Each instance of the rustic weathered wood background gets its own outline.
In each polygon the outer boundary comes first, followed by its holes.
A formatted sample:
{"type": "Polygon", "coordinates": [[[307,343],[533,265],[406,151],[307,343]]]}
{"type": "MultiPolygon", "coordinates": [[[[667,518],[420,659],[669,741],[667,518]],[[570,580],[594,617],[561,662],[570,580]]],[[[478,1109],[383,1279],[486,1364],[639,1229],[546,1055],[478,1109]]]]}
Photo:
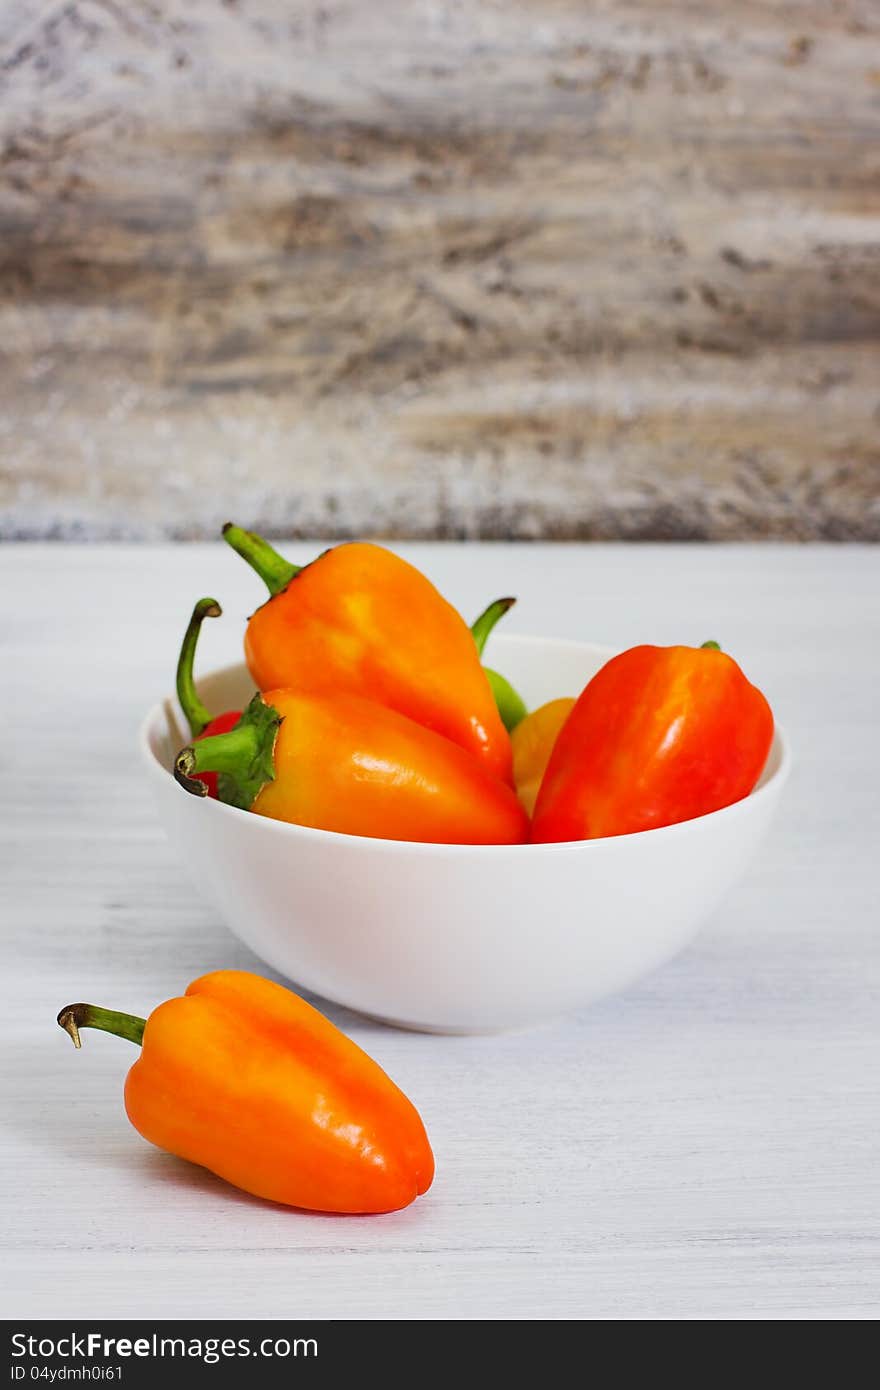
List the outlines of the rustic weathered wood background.
{"type": "Polygon", "coordinates": [[[4,0],[0,9],[0,451],[4,535],[76,537],[208,536],[229,515],[276,534],[719,538],[767,536],[880,539],[880,8],[874,0],[253,0],[4,0]]]}

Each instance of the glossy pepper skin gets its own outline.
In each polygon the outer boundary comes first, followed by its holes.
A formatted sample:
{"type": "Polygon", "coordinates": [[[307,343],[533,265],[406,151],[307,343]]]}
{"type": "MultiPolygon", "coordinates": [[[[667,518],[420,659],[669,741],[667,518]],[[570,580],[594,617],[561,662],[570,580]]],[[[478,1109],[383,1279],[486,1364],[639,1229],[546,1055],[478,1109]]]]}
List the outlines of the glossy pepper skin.
{"type": "Polygon", "coordinates": [[[468,751],[499,779],[511,782],[511,747],[471,633],[462,618],[420,571],[380,545],[356,542],[337,545],[301,569],[289,564],[262,539],[228,523],[223,536],[260,574],[273,596],[250,617],[245,636],[245,658],[258,689],[296,688],[319,694],[354,694],[375,701],[446,737],[468,751]]]}
{"type": "Polygon", "coordinates": [[[274,690],[255,696],[234,732],[197,742],[179,754],[174,773],[185,789],[202,794],[193,780],[209,768],[220,772],[219,799],[259,814],[309,827],[361,836],[433,843],[498,844],[523,843],[528,835],[528,822],[513,790],[457,745],[392,710],[354,695],[338,694],[320,696],[293,690],[274,690]]]}
{"type": "Polygon", "coordinates": [[[144,1138],[161,1148],[204,1167],[246,1192],[290,1206],[335,1213],[379,1213],[401,1209],[429,1190],[435,1163],[422,1121],[413,1105],[376,1063],[313,1007],[284,987],[246,971],[218,971],[192,982],[184,995],[161,1004],[146,1021],[81,1004],[67,1006],[57,1017],[79,1047],[78,1028],[93,1026],[143,1043],[141,1055],[127,1075],[124,1104],[130,1121],[144,1138]]]}
{"type": "Polygon", "coordinates": [[[582,692],[555,743],[535,806],[531,839],[538,842],[576,840],[626,834],[681,822],[721,808],[745,797],[754,788],[766,761],[773,737],[774,719],[764,695],[746,679],[736,662],[713,643],[702,648],[637,646],[608,661],[582,692]]]}
{"type": "MultiPolygon", "coordinates": [[[[212,717],[200,698],[195,686],[193,670],[195,652],[203,621],[207,617],[219,617],[223,612],[215,599],[208,597],[196,601],[181,646],[176,672],[176,686],[178,701],[190,727],[191,736],[196,739],[227,732],[235,726],[241,716],[241,710],[226,711],[217,716],[212,717]]],[[[207,772],[200,776],[209,796],[217,798],[217,773],[207,772]]]]}

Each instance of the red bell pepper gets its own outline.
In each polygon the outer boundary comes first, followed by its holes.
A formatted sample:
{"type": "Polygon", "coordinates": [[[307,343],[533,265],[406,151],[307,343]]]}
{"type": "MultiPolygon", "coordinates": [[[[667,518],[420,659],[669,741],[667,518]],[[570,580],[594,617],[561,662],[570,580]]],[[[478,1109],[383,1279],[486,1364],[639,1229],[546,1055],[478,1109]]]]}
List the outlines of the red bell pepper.
{"type": "Polygon", "coordinates": [[[535,842],[564,841],[620,835],[673,824],[712,812],[746,797],[754,787],[766,762],[774,732],[773,714],[763,694],[746,679],[736,662],[713,642],[700,648],[637,646],[608,661],[586,686],[559,734],[538,793],[530,838],[535,842]]]}

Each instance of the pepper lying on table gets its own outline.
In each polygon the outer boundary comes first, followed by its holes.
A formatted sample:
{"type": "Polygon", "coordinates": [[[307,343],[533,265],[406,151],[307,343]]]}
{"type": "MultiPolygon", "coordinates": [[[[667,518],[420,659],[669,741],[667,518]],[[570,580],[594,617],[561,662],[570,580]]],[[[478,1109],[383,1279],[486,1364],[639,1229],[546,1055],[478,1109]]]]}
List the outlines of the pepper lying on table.
{"type": "Polygon", "coordinates": [[[382,1213],[404,1208],[429,1189],[434,1175],[434,1158],[418,1111],[379,1066],[318,1011],[284,987],[245,971],[218,971],[195,980],[181,997],[162,1003],[147,1020],[81,1003],[66,1005],[57,1018],[79,1048],[79,1029],[98,1028],[144,1046],[125,1083],[125,1107],[132,1124],[147,1140],[176,1155],[197,1163],[253,1195],[292,1206],[335,1213],[382,1213]]]}

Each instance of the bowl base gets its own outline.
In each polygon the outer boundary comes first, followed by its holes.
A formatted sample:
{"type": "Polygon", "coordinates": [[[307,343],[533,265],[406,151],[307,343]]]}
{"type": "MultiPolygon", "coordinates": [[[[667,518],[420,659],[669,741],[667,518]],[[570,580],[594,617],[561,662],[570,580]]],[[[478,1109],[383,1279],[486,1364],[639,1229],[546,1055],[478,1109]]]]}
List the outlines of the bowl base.
{"type": "Polygon", "coordinates": [[[484,1027],[478,1026],[462,1026],[436,1025],[405,1021],[345,1005],[348,1010],[370,1021],[402,1031],[438,1036],[471,1037],[515,1036],[551,1026],[565,1015],[560,1014],[526,1023],[484,1027]]]}

